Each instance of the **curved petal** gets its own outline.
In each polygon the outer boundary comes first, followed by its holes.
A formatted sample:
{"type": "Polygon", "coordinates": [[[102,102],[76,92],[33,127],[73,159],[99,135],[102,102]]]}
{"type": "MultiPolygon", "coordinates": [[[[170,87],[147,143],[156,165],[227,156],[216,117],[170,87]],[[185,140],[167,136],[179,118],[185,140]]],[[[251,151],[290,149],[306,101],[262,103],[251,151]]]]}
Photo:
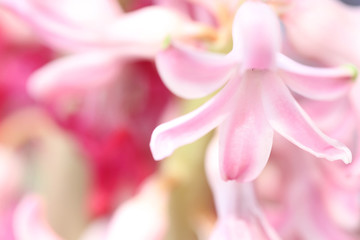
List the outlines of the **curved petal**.
{"type": "Polygon", "coordinates": [[[45,221],[42,211],[42,205],[40,199],[34,196],[28,196],[20,202],[15,212],[14,219],[14,233],[17,240],[61,240],[52,230],[45,221]]]}
{"type": "Polygon", "coordinates": [[[263,80],[262,95],[263,103],[266,115],[273,129],[281,135],[302,149],[307,151],[317,157],[321,158],[325,158],[331,161],[336,160],[341,160],[345,163],[350,163],[352,158],[350,150],[343,144],[335,140],[330,138],[320,131],[314,124],[310,118],[298,104],[280,78],[274,74],[269,74],[267,79],[263,80]]]}
{"type": "Polygon", "coordinates": [[[28,84],[28,92],[35,98],[43,100],[50,100],[61,96],[65,94],[83,92],[90,89],[94,89],[111,81],[117,77],[121,63],[116,55],[105,52],[93,52],[69,56],[54,61],[37,70],[30,78],[28,84]]]}
{"type": "Polygon", "coordinates": [[[332,100],[345,95],[350,89],[354,80],[357,75],[357,70],[354,66],[346,65],[340,67],[328,68],[322,68],[312,67],[300,64],[281,54],[278,54],[277,59],[277,65],[280,69],[280,73],[283,77],[283,79],[290,89],[308,98],[319,100],[332,100]]]}
{"type": "MultiPolygon", "coordinates": [[[[77,23],[71,20],[68,12],[66,11],[61,12],[56,6],[61,4],[45,3],[41,1],[27,0],[12,1],[6,0],[2,0],[0,4],[16,14],[27,23],[31,26],[34,31],[38,34],[41,40],[53,47],[59,48],[66,51],[77,51],[87,49],[87,47],[100,44],[104,42],[103,36],[101,36],[92,30],[92,24],[88,24],[88,26],[83,26],[79,27],[77,23]]],[[[87,9],[87,5],[82,7],[87,9]]],[[[97,18],[100,15],[96,15],[97,18]]]]}
{"type": "Polygon", "coordinates": [[[167,210],[168,206],[168,193],[166,187],[156,178],[150,179],[145,182],[139,193],[139,194],[125,202],[119,207],[110,221],[108,228],[106,240],[118,240],[122,239],[141,240],[154,240],[163,239],[168,226],[167,210]]]}
{"type": "Polygon", "coordinates": [[[156,62],[157,68],[162,79],[166,86],[175,94],[184,98],[197,98],[204,97],[222,86],[227,81],[235,62],[235,61],[228,58],[223,55],[211,53],[195,49],[186,48],[178,44],[171,44],[168,48],[161,52],[156,57],[156,62]]]}
{"type": "Polygon", "coordinates": [[[122,10],[120,4],[115,0],[54,0],[50,1],[44,0],[24,0],[35,9],[41,13],[45,15],[50,19],[75,27],[79,27],[91,29],[102,27],[122,15],[122,10]]]}
{"type": "Polygon", "coordinates": [[[233,97],[241,79],[234,78],[214,97],[196,110],[178,118],[160,125],[153,131],[150,143],[150,147],[155,160],[159,160],[171,155],[173,151],[179,147],[192,142],[196,140],[220,124],[227,115],[233,97]]]}
{"type": "Polygon", "coordinates": [[[218,137],[214,137],[210,143],[207,150],[205,166],[208,183],[212,191],[218,219],[218,221],[211,239],[226,239],[231,236],[239,238],[242,235],[234,229],[237,221],[244,220],[249,228],[251,239],[265,239],[278,240],[280,239],[278,235],[267,220],[257,202],[256,197],[252,183],[243,183],[235,181],[225,181],[221,178],[218,158],[219,152],[218,137]],[[223,225],[224,221],[234,221],[233,224],[227,225],[229,224],[223,225]],[[253,219],[250,222],[249,219],[253,219]]]}
{"type": "Polygon", "coordinates": [[[226,121],[221,125],[220,132],[220,153],[221,169],[222,175],[225,180],[251,181],[257,177],[265,166],[268,160],[271,151],[273,138],[273,131],[266,119],[261,102],[261,83],[267,75],[267,71],[248,71],[245,75],[241,85],[237,101],[238,104],[226,121]]]}

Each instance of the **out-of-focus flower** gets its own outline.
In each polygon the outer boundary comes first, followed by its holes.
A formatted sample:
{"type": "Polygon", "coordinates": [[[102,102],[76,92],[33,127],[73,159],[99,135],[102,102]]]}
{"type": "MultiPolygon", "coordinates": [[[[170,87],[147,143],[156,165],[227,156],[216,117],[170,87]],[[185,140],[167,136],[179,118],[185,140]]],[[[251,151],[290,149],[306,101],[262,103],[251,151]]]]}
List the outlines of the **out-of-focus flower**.
{"type": "Polygon", "coordinates": [[[149,178],[142,187],[139,193],[133,198],[121,205],[112,218],[109,225],[109,229],[107,235],[107,240],[127,239],[142,240],[160,240],[164,238],[166,233],[168,222],[167,218],[168,200],[168,190],[165,182],[160,181],[155,177],[153,178],[149,178]]]}
{"type": "Polygon", "coordinates": [[[138,185],[150,174],[155,170],[157,165],[153,160],[148,145],[152,129],[156,126],[163,111],[167,106],[170,96],[160,79],[153,64],[147,61],[136,61],[127,63],[122,71],[118,73],[119,81],[112,82],[109,86],[100,88],[97,92],[86,94],[81,98],[77,98],[73,107],[68,110],[57,107],[55,102],[52,106],[54,116],[59,124],[73,135],[80,143],[88,159],[88,163],[92,174],[92,189],[90,193],[89,204],[92,214],[97,215],[108,213],[123,200],[127,198],[134,193],[138,185]]]}
{"type": "MultiPolygon", "coordinates": [[[[326,65],[342,64],[352,62],[360,67],[360,59],[357,53],[359,46],[360,34],[353,30],[359,28],[360,12],[358,7],[351,7],[344,4],[339,1],[331,0],[322,0],[317,2],[292,0],[287,3],[286,11],[283,12],[282,18],[286,31],[286,36],[291,46],[295,51],[297,55],[309,61],[318,61],[319,64],[326,65]],[[308,41],[299,41],[299,37],[308,39],[308,41]],[[331,41],[327,40],[331,37],[331,41]]],[[[340,126],[350,126],[341,122],[337,128],[339,132],[353,138],[355,133],[359,136],[360,111],[359,102],[360,83],[357,81],[351,91],[346,97],[348,102],[346,107],[351,110],[342,116],[347,116],[345,120],[354,119],[355,124],[350,132],[346,134],[340,126]]],[[[360,163],[360,157],[359,153],[360,146],[355,146],[354,151],[356,154],[354,162],[346,168],[338,166],[334,168],[333,174],[337,171],[337,175],[348,176],[352,178],[351,182],[357,182],[360,175],[359,169],[360,163]]],[[[327,121],[334,119],[331,114],[324,117],[327,121]]],[[[336,109],[344,109],[342,102],[336,109]]],[[[349,177],[345,177],[344,183],[349,181],[349,177]]]]}
{"type": "Polygon", "coordinates": [[[34,103],[27,92],[26,87],[28,78],[34,71],[42,66],[53,58],[53,54],[51,50],[41,45],[32,38],[28,32],[30,30],[21,21],[11,14],[0,8],[0,31],[1,35],[0,40],[0,118],[4,118],[5,116],[18,109],[30,105],[34,103]]]}
{"type": "Polygon", "coordinates": [[[82,1],[51,2],[26,0],[14,2],[4,0],[2,4],[17,13],[29,22],[42,40],[55,48],[79,52],[85,52],[65,57],[51,63],[32,76],[29,85],[29,90],[33,97],[41,99],[53,99],[68,92],[93,90],[115,79],[122,62],[132,59],[145,58],[152,58],[161,48],[165,39],[169,36],[182,39],[193,38],[211,37],[214,33],[210,28],[203,24],[192,21],[185,16],[174,10],[162,7],[152,6],[123,14],[119,7],[112,1],[101,1],[95,0],[90,3],[82,1]],[[83,15],[79,16],[75,11],[81,9],[83,15]],[[99,14],[105,18],[100,21],[98,19],[99,14]],[[146,24],[153,27],[144,27],[146,24]],[[94,7],[88,8],[89,4],[94,7]],[[63,7],[58,7],[59,3],[63,7]]]}
{"type": "Polygon", "coordinates": [[[156,60],[160,74],[165,83],[170,90],[181,97],[190,98],[202,97],[214,91],[226,83],[223,89],[214,97],[200,108],[182,117],[161,125],[154,130],[150,145],[155,159],[161,159],[168,156],[178,147],[191,142],[195,140],[220,124],[220,156],[222,174],[225,179],[233,179],[249,181],[257,177],[267,162],[271,149],[274,130],[296,145],[317,157],[326,158],[331,161],[340,159],[347,163],[351,162],[351,152],[342,144],[328,137],[318,129],[292,96],[286,85],[292,90],[307,97],[318,99],[332,99],[340,96],[347,92],[357,71],[352,67],[341,67],[324,69],[304,66],[278,53],[281,41],[280,26],[275,15],[267,5],[257,2],[246,2],[241,6],[236,15],[233,27],[233,50],[226,56],[212,54],[181,48],[176,45],[172,45],[158,56],[156,60]],[[282,80],[276,71],[280,71],[289,76],[282,80]]]}
{"type": "Polygon", "coordinates": [[[13,225],[12,221],[13,217],[14,209],[18,199],[20,197],[22,190],[22,183],[24,179],[24,167],[22,165],[18,156],[10,150],[0,146],[0,239],[14,240],[14,236],[12,227],[13,225]]]}
{"type": "Polygon", "coordinates": [[[282,22],[284,23],[286,36],[292,47],[304,58],[320,61],[323,64],[333,65],[351,62],[357,65],[360,65],[359,57],[354,53],[358,52],[360,35],[355,29],[359,28],[360,24],[359,20],[360,9],[348,6],[337,0],[304,1],[298,0],[288,0],[286,6],[281,16],[282,22]],[[308,41],[303,41],[304,37],[308,41]]]}
{"type": "MultiPolygon", "coordinates": [[[[276,189],[269,200],[265,198],[261,191],[256,191],[261,199],[264,210],[271,220],[271,222],[283,239],[292,239],[297,238],[306,240],[315,239],[356,239],[356,233],[359,220],[359,206],[356,202],[358,197],[358,193],[352,189],[343,188],[339,182],[329,181],[329,179],[323,171],[322,165],[329,162],[314,161],[314,157],[307,153],[300,150],[280,137],[278,140],[270,159],[273,169],[277,169],[275,178],[278,178],[276,189]]],[[[263,175],[259,178],[266,177],[259,184],[266,188],[264,184],[268,181],[273,181],[274,175],[263,175]]]]}
{"type": "Polygon", "coordinates": [[[49,64],[31,76],[28,86],[32,96],[49,104],[52,112],[60,124],[74,134],[81,143],[90,160],[90,167],[93,174],[92,180],[94,185],[89,202],[94,215],[107,213],[123,196],[117,197],[120,185],[126,187],[125,192],[133,192],[135,187],[149,174],[156,169],[147,146],[150,134],[168,101],[169,94],[162,84],[152,64],[138,59],[150,58],[160,49],[167,36],[184,38],[191,37],[197,38],[212,32],[207,26],[193,21],[174,10],[155,6],[144,8],[124,14],[116,3],[111,1],[92,1],[91,3],[82,1],[55,2],[39,1],[22,1],[17,2],[3,1],[4,5],[16,12],[30,23],[41,40],[56,49],[79,53],[61,58],[49,64]],[[84,8],[81,15],[77,16],[77,10],[84,8]],[[98,22],[99,15],[105,17],[98,22]],[[76,95],[75,100],[67,97],[76,95]],[[151,28],[143,27],[152,24],[151,28]],[[65,106],[61,104],[65,98],[65,106]],[[89,91],[96,89],[96,93],[89,91]]]}
{"type": "Polygon", "coordinates": [[[154,175],[148,178],[142,185],[138,193],[133,197],[129,199],[119,206],[110,218],[95,221],[85,232],[81,239],[84,240],[95,240],[99,239],[112,240],[124,239],[145,240],[159,240],[164,239],[169,224],[168,221],[168,214],[167,214],[169,195],[169,184],[163,177],[154,175]]]}
{"type": "Polygon", "coordinates": [[[19,204],[15,210],[13,226],[14,226],[15,239],[18,240],[60,240],[60,239],[47,223],[43,211],[43,205],[40,198],[33,196],[26,196],[19,204]]]}

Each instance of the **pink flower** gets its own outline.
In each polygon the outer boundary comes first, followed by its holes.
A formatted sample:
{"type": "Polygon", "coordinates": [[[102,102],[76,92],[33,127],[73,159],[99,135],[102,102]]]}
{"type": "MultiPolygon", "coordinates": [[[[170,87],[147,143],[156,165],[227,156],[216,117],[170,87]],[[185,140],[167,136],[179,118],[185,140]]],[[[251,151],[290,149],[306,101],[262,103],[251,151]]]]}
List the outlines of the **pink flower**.
{"type": "MultiPolygon", "coordinates": [[[[277,187],[279,190],[277,199],[271,199],[270,205],[280,204],[276,210],[278,221],[276,228],[283,239],[345,239],[356,239],[359,224],[359,207],[357,203],[358,192],[338,186],[342,182],[336,182],[329,181],[329,177],[324,174],[319,166],[330,162],[313,161],[314,157],[307,153],[300,151],[290,144],[282,141],[280,145],[276,146],[272,155],[271,162],[276,164],[280,179],[277,187]]],[[[264,185],[268,182],[262,182],[264,185]]],[[[264,203],[267,200],[262,199],[264,203]]]]}
{"type": "Polygon", "coordinates": [[[36,70],[52,59],[53,55],[52,51],[36,42],[28,34],[29,29],[18,19],[11,14],[4,10],[0,9],[0,118],[4,118],[8,114],[33,103],[33,101],[26,92],[26,85],[29,76],[36,70]]]}
{"type": "Polygon", "coordinates": [[[212,191],[218,217],[215,227],[210,239],[212,240],[259,239],[263,239],[276,240],[280,239],[263,214],[254,194],[253,185],[250,183],[242,183],[235,181],[225,181],[221,178],[219,168],[217,157],[219,151],[219,147],[216,143],[217,137],[214,137],[208,148],[206,158],[206,172],[209,184],[212,191]]]}
{"type": "Polygon", "coordinates": [[[15,211],[14,222],[13,221],[14,227],[15,239],[20,240],[59,240],[61,239],[51,228],[46,221],[43,211],[43,205],[40,198],[36,196],[26,196],[18,205],[15,211]]]}
{"type": "Polygon", "coordinates": [[[137,195],[136,195],[120,205],[110,219],[107,218],[99,221],[94,221],[86,230],[80,239],[85,240],[98,240],[102,239],[107,240],[129,239],[134,240],[159,240],[164,238],[169,226],[169,221],[167,213],[170,190],[168,184],[164,178],[157,176],[151,176],[145,181],[137,195]]]}
{"type": "Polygon", "coordinates": [[[317,128],[308,116],[295,100],[288,88],[295,92],[310,98],[319,99],[334,99],[345,94],[349,90],[356,71],[351,67],[323,68],[315,68],[301,65],[279,53],[281,42],[280,26],[278,20],[269,6],[259,2],[246,2],[239,9],[236,15],[233,26],[233,50],[225,56],[207,53],[188,48],[184,48],[175,44],[159,54],[156,59],[157,66],[163,80],[169,89],[179,96],[187,98],[196,98],[205,96],[225,85],[212,99],[196,110],[184,116],[159,126],[154,130],[150,144],[154,158],[158,160],[168,156],[177,148],[194,141],[220,124],[220,155],[221,171],[224,178],[249,181],[257,177],[266,164],[271,150],[274,130],[302,149],[320,158],[325,158],[331,161],[340,159],[347,163],[351,162],[351,151],[341,143],[328,137],[317,128]],[[278,73],[285,74],[282,79],[278,73]]]}
{"type": "Polygon", "coordinates": [[[16,1],[0,0],[0,4],[4,5],[28,22],[41,40],[53,48],[61,51],[78,53],[54,61],[35,73],[29,80],[28,90],[33,97],[42,100],[51,100],[70,93],[86,92],[97,88],[115,80],[123,62],[129,61],[133,59],[151,59],[162,47],[164,40],[169,36],[176,38],[199,38],[203,36],[212,35],[213,31],[205,25],[194,21],[174,10],[157,6],[146,7],[125,14],[117,3],[112,0],[101,1],[94,0],[90,2],[78,1],[42,1],[26,0],[16,1]]]}
{"type": "Polygon", "coordinates": [[[282,16],[282,20],[286,29],[286,35],[291,46],[304,58],[314,59],[326,64],[341,64],[351,62],[357,65],[360,65],[360,60],[357,53],[360,49],[359,41],[360,37],[360,33],[354,30],[360,28],[360,11],[358,7],[351,7],[345,4],[340,1],[328,0],[310,1],[312,0],[292,0],[287,2],[287,6],[282,16]],[[303,41],[304,37],[308,41],[303,41]]]}
{"type": "Polygon", "coordinates": [[[170,94],[161,81],[152,62],[146,61],[134,61],[123,65],[122,71],[117,74],[119,81],[114,81],[108,86],[104,86],[95,92],[91,92],[81,97],[76,98],[76,108],[68,111],[56,106],[56,101],[52,106],[54,117],[60,125],[72,134],[80,144],[87,158],[91,173],[91,188],[88,200],[91,214],[96,217],[110,212],[119,202],[119,196],[134,194],[138,186],[146,177],[157,169],[157,163],[153,161],[148,144],[152,131],[157,124],[170,99],[170,94]]]}
{"type": "Polygon", "coordinates": [[[120,206],[112,218],[110,222],[106,239],[109,240],[125,239],[142,240],[159,240],[164,238],[165,236],[168,225],[168,220],[167,213],[169,192],[165,183],[161,181],[156,177],[151,177],[145,182],[139,192],[134,198],[130,199],[120,206]]]}
{"type": "MultiPolygon", "coordinates": [[[[316,60],[323,64],[331,65],[352,62],[358,66],[360,65],[359,48],[360,35],[358,31],[353,30],[360,28],[360,12],[358,7],[351,7],[344,4],[339,1],[327,0],[312,1],[304,0],[291,0],[282,17],[286,30],[286,34],[291,46],[299,55],[308,59],[316,60]],[[306,38],[307,41],[299,40],[306,38]]],[[[345,116],[346,124],[342,120],[336,128],[341,133],[349,138],[355,138],[359,136],[360,128],[360,109],[359,102],[360,84],[358,80],[347,97],[351,100],[347,107],[340,103],[341,111],[345,108],[350,108],[348,112],[341,115],[338,113],[332,113],[340,116],[345,116]],[[344,126],[349,126],[349,119],[355,118],[356,125],[347,133],[343,130],[344,126]]],[[[352,181],[358,185],[360,177],[360,150],[360,146],[358,143],[355,151],[356,155],[352,164],[341,168],[337,167],[333,169],[338,171],[336,180],[344,179],[343,183],[347,184],[352,181]]],[[[333,119],[330,115],[327,119],[333,119]]]]}

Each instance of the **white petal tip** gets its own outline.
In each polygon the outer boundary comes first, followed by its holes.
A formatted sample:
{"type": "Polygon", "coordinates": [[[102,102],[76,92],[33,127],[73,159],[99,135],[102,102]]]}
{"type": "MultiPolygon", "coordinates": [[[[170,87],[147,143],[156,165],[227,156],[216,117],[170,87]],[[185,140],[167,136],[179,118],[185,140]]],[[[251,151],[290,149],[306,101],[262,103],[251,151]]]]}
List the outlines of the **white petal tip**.
{"type": "Polygon", "coordinates": [[[157,131],[157,129],[155,129],[151,138],[150,145],[150,147],[154,160],[158,161],[170,156],[173,152],[174,150],[171,146],[170,140],[162,139],[160,134],[156,133],[157,131]]]}
{"type": "Polygon", "coordinates": [[[346,153],[345,152],[346,156],[347,157],[343,158],[343,162],[346,164],[350,164],[352,161],[352,156],[351,151],[347,148],[345,149],[344,149],[346,153]]]}
{"type": "Polygon", "coordinates": [[[338,147],[338,150],[341,151],[340,153],[332,155],[332,156],[325,157],[327,160],[332,161],[340,160],[344,162],[346,164],[350,164],[352,161],[352,154],[350,150],[346,147],[344,146],[340,146],[342,147],[338,147]]]}

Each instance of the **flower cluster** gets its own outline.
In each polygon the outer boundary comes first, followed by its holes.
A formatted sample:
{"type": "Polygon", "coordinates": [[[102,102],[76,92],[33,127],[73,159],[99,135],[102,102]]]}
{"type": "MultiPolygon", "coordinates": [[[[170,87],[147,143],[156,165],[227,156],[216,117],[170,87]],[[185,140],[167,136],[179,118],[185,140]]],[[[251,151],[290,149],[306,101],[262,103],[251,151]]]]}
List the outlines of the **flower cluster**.
{"type": "Polygon", "coordinates": [[[358,78],[360,35],[356,30],[360,23],[360,9],[352,4],[333,0],[53,0],[0,0],[0,239],[9,240],[116,240],[120,239],[141,240],[230,240],[234,239],[309,240],[318,239],[351,240],[360,239],[360,85],[358,78]]]}

